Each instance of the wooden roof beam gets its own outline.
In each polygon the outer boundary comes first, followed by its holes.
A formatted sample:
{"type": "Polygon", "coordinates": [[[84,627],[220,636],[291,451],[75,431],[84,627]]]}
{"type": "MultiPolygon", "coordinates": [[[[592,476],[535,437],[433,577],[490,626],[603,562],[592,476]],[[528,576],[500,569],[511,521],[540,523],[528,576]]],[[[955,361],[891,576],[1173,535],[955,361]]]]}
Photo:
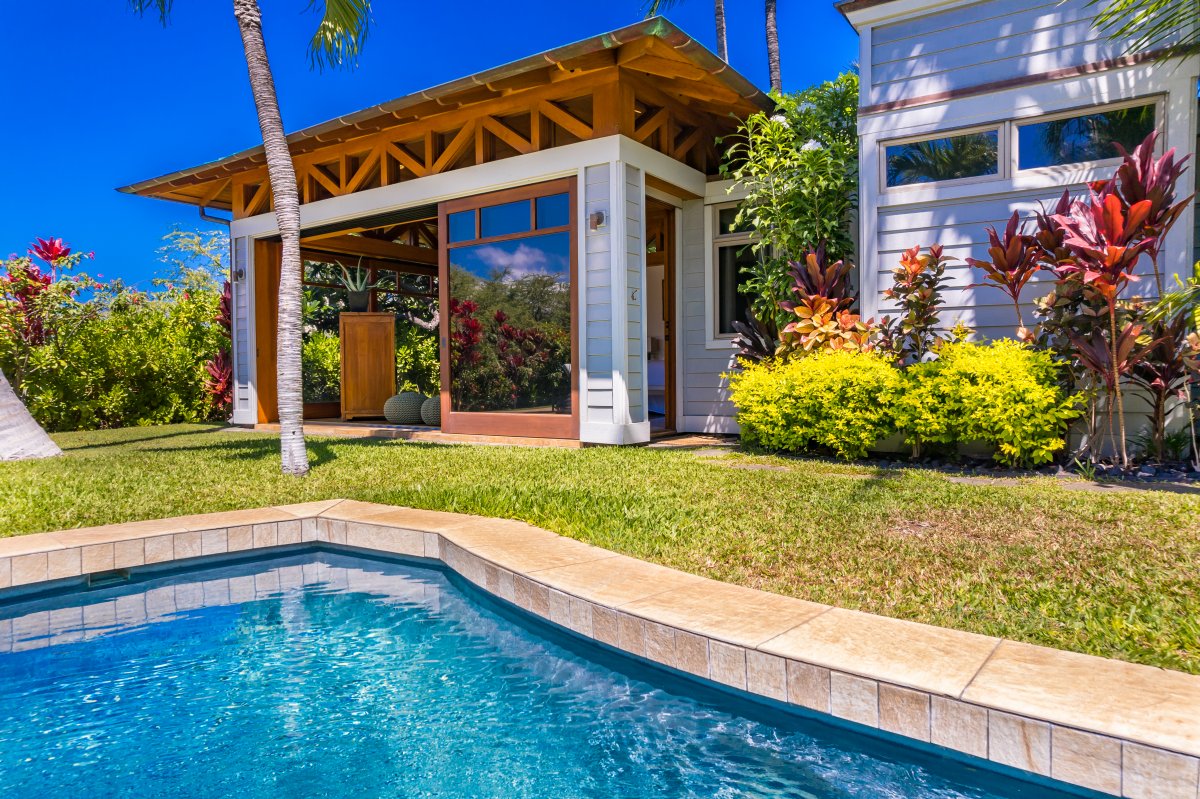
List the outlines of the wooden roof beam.
{"type": "Polygon", "coordinates": [[[312,242],[312,248],[331,253],[380,258],[411,263],[428,265],[436,267],[438,263],[438,254],[436,250],[397,243],[369,237],[349,235],[344,233],[323,238],[303,239],[302,246],[308,246],[307,242],[312,242]]]}

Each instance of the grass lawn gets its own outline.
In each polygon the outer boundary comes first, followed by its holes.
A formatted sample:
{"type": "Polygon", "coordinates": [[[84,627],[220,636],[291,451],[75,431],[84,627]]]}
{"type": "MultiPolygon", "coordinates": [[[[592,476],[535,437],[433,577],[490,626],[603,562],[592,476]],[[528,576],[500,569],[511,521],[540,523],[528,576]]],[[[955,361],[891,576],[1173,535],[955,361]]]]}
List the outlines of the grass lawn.
{"type": "Polygon", "coordinates": [[[425,445],[395,442],[319,439],[310,442],[315,468],[302,480],[280,476],[275,437],[203,426],[176,426],[58,435],[65,458],[0,465],[0,536],[337,497],[521,519],[593,544],[710,577],[825,603],[1039,644],[1200,673],[1200,496],[1147,491],[1105,494],[1066,490],[1051,478],[1031,479],[1013,487],[954,484],[939,473],[915,469],[885,472],[851,465],[739,455],[706,458],[687,451],[638,448],[546,449],[425,445]],[[784,469],[730,469],[735,463],[773,465],[784,469]]]}

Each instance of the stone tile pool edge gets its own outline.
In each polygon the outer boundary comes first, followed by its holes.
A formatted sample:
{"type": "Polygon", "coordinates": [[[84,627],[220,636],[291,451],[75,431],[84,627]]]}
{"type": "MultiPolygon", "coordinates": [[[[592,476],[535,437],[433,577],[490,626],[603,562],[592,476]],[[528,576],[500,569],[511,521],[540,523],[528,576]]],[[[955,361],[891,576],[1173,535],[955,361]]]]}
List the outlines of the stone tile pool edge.
{"type": "MultiPolygon", "coordinates": [[[[1099,792],[1134,799],[1200,798],[1200,677],[851,611],[722,583],[620,555],[519,522],[342,500],[328,501],[137,522],[0,539],[0,591],[36,590],[41,584],[157,564],[292,545],[327,543],[439,561],[488,593],[587,638],[695,676],[813,712],[1099,792]]],[[[13,640],[0,629],[0,651],[13,640]]]]}

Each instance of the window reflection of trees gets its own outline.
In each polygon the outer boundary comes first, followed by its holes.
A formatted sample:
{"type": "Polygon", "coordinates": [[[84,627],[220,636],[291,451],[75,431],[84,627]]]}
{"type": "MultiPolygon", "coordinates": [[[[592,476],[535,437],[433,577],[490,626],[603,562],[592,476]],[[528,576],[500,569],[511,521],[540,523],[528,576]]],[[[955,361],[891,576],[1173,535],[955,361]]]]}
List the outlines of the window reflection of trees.
{"type": "Polygon", "coordinates": [[[887,186],[897,186],[993,175],[998,172],[998,135],[996,131],[919,141],[887,147],[887,186]]]}
{"type": "Polygon", "coordinates": [[[1116,142],[1131,152],[1155,127],[1155,108],[1153,104],[1140,107],[1116,110],[1036,123],[1021,128],[1021,168],[1031,168],[1079,163],[1120,157],[1116,142]],[[1032,150],[1027,144],[1035,145],[1032,150]]]}

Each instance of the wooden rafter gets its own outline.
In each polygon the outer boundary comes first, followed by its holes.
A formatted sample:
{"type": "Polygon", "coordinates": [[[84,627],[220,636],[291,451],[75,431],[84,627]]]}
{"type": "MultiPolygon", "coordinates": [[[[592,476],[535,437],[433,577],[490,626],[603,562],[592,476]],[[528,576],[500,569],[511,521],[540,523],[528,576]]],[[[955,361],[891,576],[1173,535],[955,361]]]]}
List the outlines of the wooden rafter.
{"type": "Polygon", "coordinates": [[[537,107],[541,115],[578,138],[583,139],[592,138],[593,128],[558,105],[548,100],[542,100],[537,107]]]}

